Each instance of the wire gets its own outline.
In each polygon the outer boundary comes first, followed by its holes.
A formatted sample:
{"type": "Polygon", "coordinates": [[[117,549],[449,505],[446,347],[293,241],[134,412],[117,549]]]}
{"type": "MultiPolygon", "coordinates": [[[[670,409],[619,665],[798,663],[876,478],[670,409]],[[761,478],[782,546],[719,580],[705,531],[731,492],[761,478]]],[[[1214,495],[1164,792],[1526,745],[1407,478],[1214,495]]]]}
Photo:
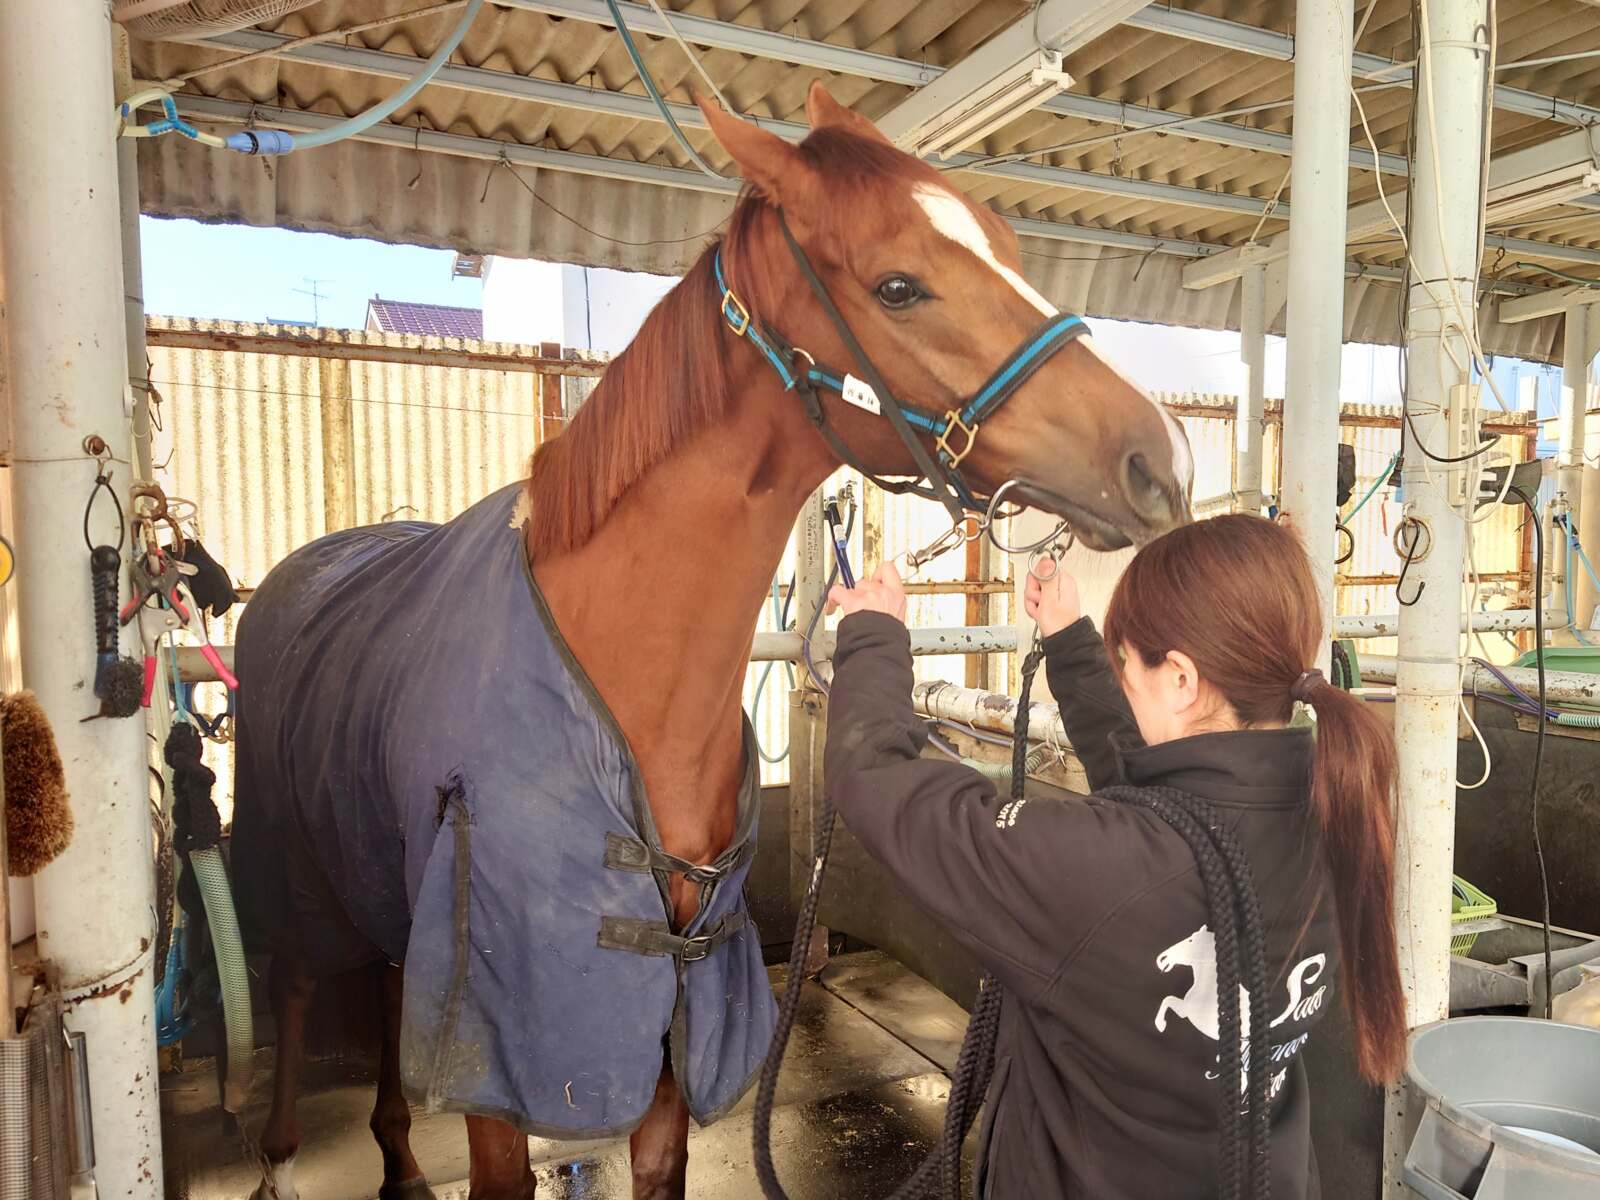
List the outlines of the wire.
{"type": "Polygon", "coordinates": [[[598,232],[564,211],[542,196],[528,183],[508,158],[502,157],[499,161],[524,188],[534,200],[559,217],[591,236],[617,245],[638,247],[660,245],[675,245],[701,241],[717,233],[728,218],[722,218],[712,227],[698,234],[677,238],[631,240],[598,232]]]}
{"type": "Polygon", "coordinates": [[[1530,786],[1531,823],[1541,888],[1543,949],[1545,976],[1545,1019],[1553,1019],[1553,974],[1551,944],[1551,913],[1549,880],[1540,827],[1540,788],[1548,721],[1546,714],[1547,691],[1543,615],[1543,569],[1544,553],[1543,532],[1534,501],[1521,488],[1512,488],[1515,494],[1526,507],[1534,528],[1535,546],[1534,604],[1536,637],[1535,656],[1537,668],[1539,714],[1534,764],[1530,786]]]}
{"type": "Polygon", "coordinates": [[[672,39],[677,43],[691,64],[711,90],[720,104],[731,113],[736,111],[704,67],[700,59],[678,31],[673,21],[657,0],[647,0],[648,4],[665,26],[672,39]]]}
{"type": "Polygon", "coordinates": [[[1530,68],[1596,57],[1600,57],[1600,49],[1595,49],[1568,54],[1515,61],[1498,65],[1494,70],[1502,71],[1520,68],[1530,68]]]}
{"type": "Polygon", "coordinates": [[[636,45],[621,12],[616,0],[604,0],[629,57],[637,72],[641,82],[677,141],[694,164],[709,177],[720,179],[725,178],[704,160],[685,134],[659,90],[636,45]]]}
{"type": "Polygon", "coordinates": [[[1600,279],[1585,277],[1559,269],[1540,264],[1521,261],[1517,261],[1511,264],[1513,268],[1537,271],[1578,284],[1596,287],[1600,287],[1600,279]]]}
{"type": "MultiPolygon", "coordinates": [[[[1267,111],[1292,107],[1294,103],[1292,96],[1283,99],[1230,109],[1186,116],[1170,121],[1160,121],[1132,128],[1124,127],[1113,133],[1099,135],[1044,147],[989,156],[962,163],[945,165],[939,169],[946,171],[971,170],[1025,160],[1039,155],[1070,152],[1149,133],[1165,133],[1204,121],[1220,121],[1226,118],[1248,116],[1267,111]]],[[[1407,86],[1405,81],[1369,83],[1357,90],[1364,92],[1393,89],[1407,86]]],[[[1396,68],[1413,65],[1397,63],[1396,68]]]]}
{"type": "Polygon", "coordinates": [[[465,7],[469,0],[447,0],[426,7],[387,16],[350,26],[340,27],[294,39],[271,47],[201,66],[172,77],[167,82],[176,87],[204,75],[228,68],[236,68],[261,59],[284,57],[296,49],[415,19],[426,17],[465,7]]]}

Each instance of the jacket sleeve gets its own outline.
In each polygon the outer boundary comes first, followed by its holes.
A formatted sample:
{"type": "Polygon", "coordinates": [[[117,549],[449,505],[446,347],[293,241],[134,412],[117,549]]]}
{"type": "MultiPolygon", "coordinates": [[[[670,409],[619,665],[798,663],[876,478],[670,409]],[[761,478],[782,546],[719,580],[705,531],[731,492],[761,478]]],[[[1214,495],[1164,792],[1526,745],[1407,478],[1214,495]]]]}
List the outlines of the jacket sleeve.
{"type": "Polygon", "coordinates": [[[1120,781],[1116,755],[1109,739],[1115,734],[1128,747],[1143,745],[1133,714],[1109,661],[1107,648],[1091,618],[1084,617],[1042,641],[1047,677],[1052,695],[1056,698],[1069,741],[1084,766],[1091,791],[1111,786],[1120,781]]]}
{"type": "Polygon", "coordinates": [[[1041,994],[1080,939],[1102,909],[1124,890],[1115,872],[1095,863],[1107,814],[1083,802],[1046,800],[1015,802],[999,797],[988,780],[958,763],[920,757],[927,735],[910,704],[913,677],[907,630],[898,621],[880,614],[853,614],[840,624],[825,755],[825,782],[837,810],[866,850],[895,875],[903,887],[1011,990],[1024,997],[1041,994]]]}

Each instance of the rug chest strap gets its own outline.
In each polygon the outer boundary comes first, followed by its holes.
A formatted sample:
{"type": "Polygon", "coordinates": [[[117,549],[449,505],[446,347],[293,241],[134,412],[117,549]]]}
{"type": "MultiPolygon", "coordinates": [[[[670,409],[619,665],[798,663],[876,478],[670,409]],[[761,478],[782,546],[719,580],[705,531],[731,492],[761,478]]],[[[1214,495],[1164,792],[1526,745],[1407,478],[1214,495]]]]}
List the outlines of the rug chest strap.
{"type": "Polygon", "coordinates": [[[746,913],[741,909],[729,913],[714,923],[703,933],[689,937],[673,934],[665,921],[649,921],[632,918],[605,916],[601,919],[598,944],[601,948],[627,951],[655,957],[671,957],[686,963],[706,958],[731,939],[746,923],[746,913]]]}
{"type": "Polygon", "coordinates": [[[714,884],[752,859],[755,851],[755,838],[748,838],[736,848],[731,848],[710,865],[698,865],[647,845],[642,841],[612,832],[607,832],[603,866],[607,869],[641,873],[663,871],[683,874],[690,882],[702,885],[714,884]]]}

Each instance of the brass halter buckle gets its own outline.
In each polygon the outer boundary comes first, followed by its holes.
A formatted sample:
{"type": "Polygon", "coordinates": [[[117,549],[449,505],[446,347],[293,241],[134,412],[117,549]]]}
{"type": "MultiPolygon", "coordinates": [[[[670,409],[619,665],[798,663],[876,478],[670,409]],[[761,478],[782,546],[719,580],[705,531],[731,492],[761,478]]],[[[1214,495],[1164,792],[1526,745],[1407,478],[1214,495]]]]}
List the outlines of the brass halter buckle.
{"type": "Polygon", "coordinates": [[[958,413],[952,409],[945,414],[946,425],[936,440],[936,446],[947,465],[953,468],[958,466],[970,453],[974,447],[980,425],[976,422],[969,427],[962,422],[958,413]],[[963,435],[963,444],[958,452],[950,441],[953,434],[958,431],[963,435]]]}
{"type": "Polygon", "coordinates": [[[731,289],[724,295],[720,312],[736,336],[744,336],[751,324],[751,315],[748,309],[731,289]]]}

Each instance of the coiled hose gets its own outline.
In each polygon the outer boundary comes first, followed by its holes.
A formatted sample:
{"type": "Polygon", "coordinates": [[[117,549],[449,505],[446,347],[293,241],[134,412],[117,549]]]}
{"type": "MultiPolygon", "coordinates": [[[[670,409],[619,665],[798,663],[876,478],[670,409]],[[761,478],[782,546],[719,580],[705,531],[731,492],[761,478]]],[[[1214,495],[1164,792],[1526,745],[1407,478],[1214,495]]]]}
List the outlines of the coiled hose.
{"type": "Polygon", "coordinates": [[[227,1066],[222,1107],[231,1114],[241,1112],[249,1093],[253,1071],[254,1045],[253,1017],[244,952],[228,876],[220,851],[221,821],[211,795],[216,776],[202,761],[202,738],[193,725],[181,721],[173,725],[164,748],[165,758],[172,770],[173,790],[174,849],[186,858],[203,900],[219,977],[227,1044],[227,1066]]]}

